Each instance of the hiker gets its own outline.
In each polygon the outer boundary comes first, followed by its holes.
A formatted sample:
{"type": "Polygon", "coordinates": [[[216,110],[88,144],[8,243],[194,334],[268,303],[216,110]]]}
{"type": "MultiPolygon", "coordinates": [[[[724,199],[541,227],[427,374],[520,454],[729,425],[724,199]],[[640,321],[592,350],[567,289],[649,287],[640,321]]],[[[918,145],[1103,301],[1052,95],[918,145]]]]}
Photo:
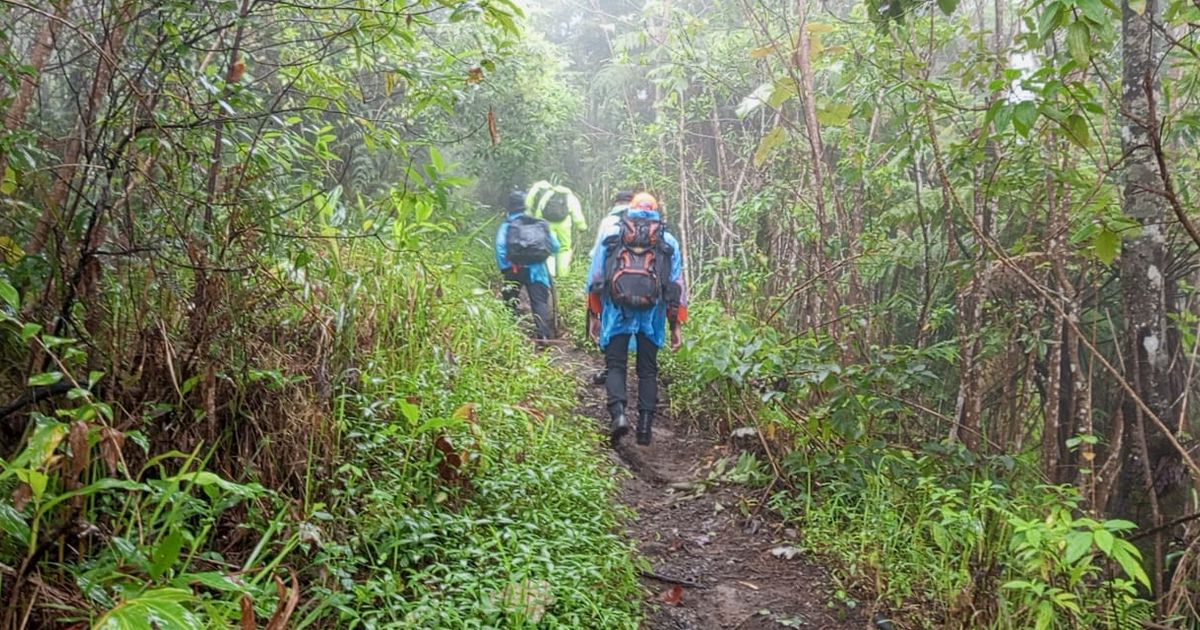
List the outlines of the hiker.
{"type": "Polygon", "coordinates": [[[681,326],[687,318],[687,302],[683,276],[683,258],[678,242],[665,225],[654,197],[647,193],[637,193],[618,223],[601,234],[603,247],[592,260],[586,288],[589,310],[597,317],[588,332],[605,353],[607,402],[611,421],[610,430],[614,446],[630,429],[626,414],[627,392],[627,369],[630,339],[636,339],[638,385],[636,441],[640,445],[649,445],[657,400],[657,351],[666,344],[669,323],[671,348],[677,351],[682,344],[681,326]]]}
{"type": "Polygon", "coordinates": [[[530,216],[547,220],[561,247],[553,258],[548,260],[549,273],[553,277],[568,274],[573,256],[573,230],[577,229],[581,232],[587,231],[587,224],[578,198],[571,189],[565,186],[556,186],[545,180],[537,182],[531,187],[526,199],[526,211],[530,216]]]}
{"type": "Polygon", "coordinates": [[[535,325],[536,339],[549,339],[553,337],[552,320],[550,306],[551,277],[546,264],[552,255],[560,251],[560,244],[546,221],[528,216],[526,212],[526,194],[522,191],[513,191],[508,197],[505,210],[506,218],[499,227],[496,238],[495,253],[498,266],[504,278],[502,296],[516,316],[520,289],[524,287],[528,296],[535,325]]]}
{"type": "MultiPolygon", "coordinates": [[[[598,227],[596,239],[589,256],[591,262],[602,250],[605,232],[610,232],[618,226],[621,218],[627,210],[634,196],[634,192],[625,190],[616,193],[613,198],[611,207],[608,213],[601,221],[598,227]]],[[[593,385],[604,385],[607,381],[607,369],[594,375],[592,381],[593,385]]],[[[589,310],[586,316],[588,331],[592,329],[596,316],[589,310]]],[[[630,352],[636,351],[636,341],[631,340],[630,352]]]]}
{"type": "Polygon", "coordinates": [[[601,249],[605,232],[611,230],[619,224],[621,216],[626,212],[634,196],[633,191],[620,191],[613,196],[612,205],[607,215],[601,221],[598,227],[596,239],[590,254],[590,259],[594,259],[601,249]]]}

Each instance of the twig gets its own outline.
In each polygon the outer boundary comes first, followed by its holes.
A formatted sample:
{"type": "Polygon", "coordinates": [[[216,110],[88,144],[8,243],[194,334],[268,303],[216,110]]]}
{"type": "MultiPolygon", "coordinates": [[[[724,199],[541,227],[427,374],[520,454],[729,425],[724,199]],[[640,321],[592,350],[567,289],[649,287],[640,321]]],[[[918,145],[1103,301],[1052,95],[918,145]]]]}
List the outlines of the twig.
{"type": "Polygon", "coordinates": [[[645,578],[652,579],[661,582],[699,589],[707,589],[709,587],[700,583],[696,580],[692,578],[677,578],[660,574],[653,571],[642,571],[641,576],[645,578]]]}
{"type": "Polygon", "coordinates": [[[1195,520],[1200,519],[1200,511],[1186,516],[1180,517],[1168,522],[1145,531],[1128,538],[1129,541],[1135,541],[1153,535],[1157,534],[1164,530],[1195,520]]]}

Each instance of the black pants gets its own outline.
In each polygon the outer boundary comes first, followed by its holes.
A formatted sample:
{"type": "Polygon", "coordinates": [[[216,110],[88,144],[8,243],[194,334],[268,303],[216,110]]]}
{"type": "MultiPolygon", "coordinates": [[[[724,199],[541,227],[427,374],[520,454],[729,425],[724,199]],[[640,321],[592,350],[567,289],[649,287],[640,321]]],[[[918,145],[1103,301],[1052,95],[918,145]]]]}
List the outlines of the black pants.
{"type": "Polygon", "coordinates": [[[536,337],[540,339],[551,339],[554,335],[550,305],[550,287],[529,280],[529,271],[526,267],[516,274],[508,270],[503,272],[505,282],[502,291],[502,297],[517,317],[520,289],[524,287],[528,295],[534,322],[536,337]]]}
{"type": "MultiPolygon", "coordinates": [[[[606,388],[610,413],[618,404],[627,408],[627,371],[630,334],[614,335],[605,351],[606,369],[606,388]]],[[[658,348],[650,338],[642,334],[638,334],[636,368],[638,376],[638,410],[644,412],[652,412],[656,409],[658,394],[658,367],[657,360],[658,348]]]]}

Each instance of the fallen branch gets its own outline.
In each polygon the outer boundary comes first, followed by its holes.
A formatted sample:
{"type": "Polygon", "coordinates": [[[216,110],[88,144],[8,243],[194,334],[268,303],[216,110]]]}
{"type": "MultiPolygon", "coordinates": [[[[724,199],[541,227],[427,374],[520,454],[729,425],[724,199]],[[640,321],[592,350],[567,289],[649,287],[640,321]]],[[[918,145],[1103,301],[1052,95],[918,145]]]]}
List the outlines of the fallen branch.
{"type": "Polygon", "coordinates": [[[707,589],[709,587],[700,583],[696,580],[692,578],[677,578],[660,574],[652,571],[642,571],[641,576],[645,578],[651,579],[665,583],[700,589],[707,589]]]}

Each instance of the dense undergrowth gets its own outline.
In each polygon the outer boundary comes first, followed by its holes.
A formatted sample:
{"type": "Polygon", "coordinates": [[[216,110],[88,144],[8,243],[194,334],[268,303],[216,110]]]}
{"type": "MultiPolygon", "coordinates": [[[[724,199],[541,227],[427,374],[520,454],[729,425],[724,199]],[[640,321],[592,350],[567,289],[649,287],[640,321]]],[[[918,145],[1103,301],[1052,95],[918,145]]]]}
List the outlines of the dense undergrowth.
{"type": "Polygon", "coordinates": [[[914,408],[904,401],[912,391],[935,392],[940,386],[937,375],[953,357],[953,348],[870,348],[868,362],[842,362],[839,348],[820,335],[787,339],[748,316],[728,314],[712,303],[694,307],[690,343],[671,365],[673,399],[691,401],[682,410],[714,410],[726,431],[752,426],[766,438],[756,453],[744,454],[738,468],[758,471],[737,480],[771,485],[769,507],[800,527],[806,548],[832,561],[846,603],[870,606],[908,627],[1019,628],[1137,628],[1150,617],[1152,605],[1142,598],[1149,584],[1138,549],[1125,537],[1134,526],[1126,521],[1089,518],[1076,488],[1044,484],[1030,452],[982,458],[943,440],[946,428],[932,410],[914,408]]]}
{"type": "MultiPolygon", "coordinates": [[[[250,392],[263,382],[273,404],[290,404],[304,438],[297,493],[267,489],[254,465],[240,471],[208,469],[210,455],[242,437],[232,433],[186,451],[154,451],[139,428],[114,429],[112,406],[97,395],[105,375],[79,373],[87,354],[76,341],[51,337],[20,321],[16,302],[3,306],[3,335],[33,340],[45,346],[59,368],[35,378],[31,385],[71,382],[70,403],[40,414],[22,451],[0,465],[0,504],[0,552],[7,602],[16,603],[31,585],[43,594],[24,606],[6,608],[38,625],[68,624],[76,619],[100,627],[215,627],[262,620],[297,627],[634,627],[639,614],[630,545],[617,534],[619,514],[608,503],[615,486],[611,463],[597,456],[595,429],[573,416],[573,380],[534,350],[489,289],[481,257],[435,256],[390,251],[371,241],[329,248],[316,261],[280,274],[314,304],[283,308],[277,321],[297,335],[296,322],[320,322],[323,375],[308,362],[268,367],[264,356],[242,377],[224,374],[234,392],[250,392]],[[315,379],[328,379],[328,396],[305,399],[315,379]]],[[[296,438],[285,431],[253,436],[264,453],[296,438]]],[[[443,237],[450,224],[428,225],[424,228],[443,237]]],[[[281,331],[281,346],[298,340],[281,331]]]]}

